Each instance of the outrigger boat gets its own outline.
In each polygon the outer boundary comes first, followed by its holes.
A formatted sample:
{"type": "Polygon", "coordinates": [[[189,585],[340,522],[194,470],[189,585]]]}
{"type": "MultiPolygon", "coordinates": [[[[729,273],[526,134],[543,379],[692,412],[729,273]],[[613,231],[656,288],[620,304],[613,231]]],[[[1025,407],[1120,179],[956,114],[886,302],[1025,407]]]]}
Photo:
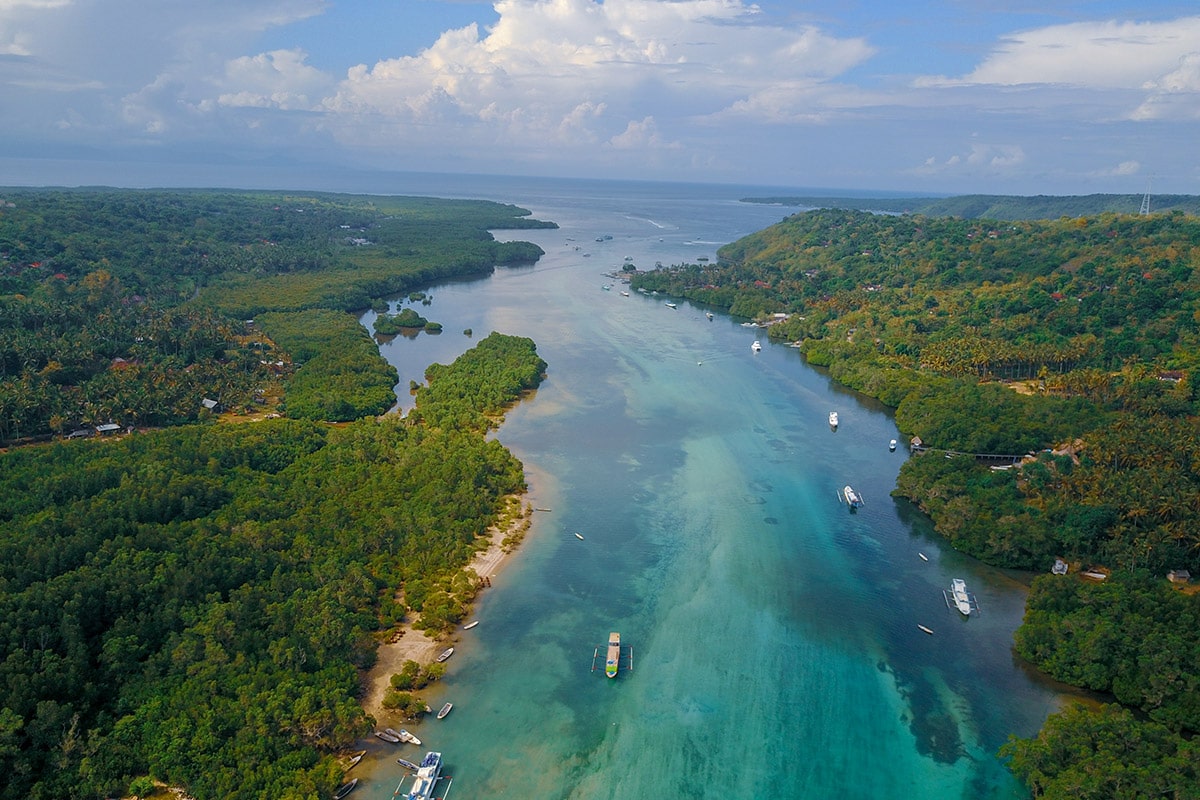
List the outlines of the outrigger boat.
{"type": "Polygon", "coordinates": [[[605,667],[605,673],[608,678],[615,678],[618,673],[621,646],[619,632],[611,632],[609,637],[605,667]]]}
{"type": "Polygon", "coordinates": [[[967,591],[964,579],[954,578],[949,592],[942,590],[948,606],[953,605],[963,616],[969,616],[978,606],[973,596],[967,591]]]}
{"type": "Polygon", "coordinates": [[[862,498],[850,485],[846,485],[842,491],[843,498],[851,510],[859,508],[864,505],[862,498]]]}

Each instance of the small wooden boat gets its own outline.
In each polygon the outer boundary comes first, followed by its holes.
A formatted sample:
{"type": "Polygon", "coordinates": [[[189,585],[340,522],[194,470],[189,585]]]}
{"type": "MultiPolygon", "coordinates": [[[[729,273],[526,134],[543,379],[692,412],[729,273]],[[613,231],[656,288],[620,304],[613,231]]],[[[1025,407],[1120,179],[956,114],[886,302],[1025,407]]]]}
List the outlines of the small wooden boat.
{"type": "Polygon", "coordinates": [[[454,652],[454,648],[450,647],[445,650],[437,657],[436,661],[440,663],[444,662],[452,656],[454,652]]]}
{"type": "Polygon", "coordinates": [[[463,626],[463,630],[469,630],[475,627],[479,624],[479,620],[475,620],[463,626]]]}
{"type": "Polygon", "coordinates": [[[358,782],[358,777],[344,784],[334,792],[334,800],[341,800],[347,796],[356,786],[358,782]]]}
{"type": "Polygon", "coordinates": [[[351,769],[359,763],[365,755],[367,751],[363,750],[355,753],[351,756],[346,769],[347,770],[351,769]]]}
{"type": "Polygon", "coordinates": [[[580,540],[584,540],[584,539],[583,535],[577,532],[573,535],[580,540]]]}
{"type": "Polygon", "coordinates": [[[933,635],[933,630],[923,625],[918,624],[918,628],[922,631],[929,635],[933,635]]]}
{"type": "Polygon", "coordinates": [[[437,719],[441,720],[445,718],[449,714],[453,707],[452,703],[446,702],[437,714],[437,719]]]}
{"type": "Polygon", "coordinates": [[[420,767],[416,764],[403,758],[398,758],[397,763],[406,768],[413,771],[417,771],[420,767]]]}
{"type": "Polygon", "coordinates": [[[390,743],[397,744],[401,742],[398,734],[390,729],[383,731],[375,731],[375,735],[379,738],[390,743]]]}
{"type": "Polygon", "coordinates": [[[395,730],[387,727],[384,732],[395,739],[397,743],[405,742],[407,739],[403,732],[395,730]]]}

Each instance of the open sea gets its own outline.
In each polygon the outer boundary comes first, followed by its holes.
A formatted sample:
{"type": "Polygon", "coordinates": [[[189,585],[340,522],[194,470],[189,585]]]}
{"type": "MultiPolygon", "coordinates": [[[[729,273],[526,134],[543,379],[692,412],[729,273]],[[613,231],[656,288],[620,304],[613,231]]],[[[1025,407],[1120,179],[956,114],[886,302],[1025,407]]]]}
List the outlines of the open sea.
{"type": "Polygon", "coordinates": [[[907,449],[887,409],[837,385],[790,347],[768,342],[764,332],[680,300],[676,310],[605,277],[631,259],[639,268],[716,258],[717,247],[782,219],[790,209],[738,202],[741,197],[779,193],[772,188],[457,176],[407,176],[371,192],[490,199],[517,204],[559,224],[559,230],[497,232],[497,238],[535,240],[547,253],[535,266],[501,269],[489,278],[431,286],[432,304],[415,308],[445,331],[381,341],[381,352],[400,371],[400,407],[412,406],[407,387],[432,362],[448,363],[492,330],[531,337],[550,367],[540,390],[509,413],[497,436],[527,467],[535,522],[525,542],[479,599],[476,629],[459,633],[447,677],[424,696],[432,707],[454,702],[448,718],[409,725],[424,747],[369,741],[355,797],[385,799],[412,784],[394,757],[418,761],[426,749],[442,751],[449,776],[437,793],[448,798],[763,798],[865,800],[987,800],[1028,796],[995,755],[1010,734],[1031,736],[1067,696],[1014,657],[1011,638],[1022,617],[1027,576],[990,568],[952,550],[910,505],[889,496],[907,449]],[[981,608],[968,619],[948,607],[942,594],[955,576],[965,579],[981,608]],[[608,632],[619,631],[627,651],[616,680],[602,673],[608,632]],[[838,495],[849,482],[866,503],[852,514],[838,495]],[[827,423],[831,409],[841,416],[836,432],[827,423]]]}

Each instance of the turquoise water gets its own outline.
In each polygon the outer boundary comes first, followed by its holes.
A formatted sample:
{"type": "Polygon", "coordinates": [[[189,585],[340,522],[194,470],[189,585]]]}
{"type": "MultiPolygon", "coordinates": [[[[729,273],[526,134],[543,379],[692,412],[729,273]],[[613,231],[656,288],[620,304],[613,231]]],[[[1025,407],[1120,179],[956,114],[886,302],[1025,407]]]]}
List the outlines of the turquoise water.
{"type": "MultiPolygon", "coordinates": [[[[562,228],[497,236],[537,241],[548,253],[536,266],[499,271],[489,279],[436,286],[422,314],[445,325],[445,333],[385,341],[380,350],[400,370],[402,391],[432,361],[447,363],[491,330],[532,337],[550,368],[539,392],[511,412],[497,436],[528,466],[532,504],[543,508],[522,548],[480,599],[477,629],[460,634],[449,674],[428,700],[456,705],[447,720],[421,722],[412,730],[446,758],[451,797],[528,798],[1018,798],[1026,795],[993,755],[1011,732],[1029,736],[1061,701],[1060,691],[1023,668],[1010,650],[1025,598],[1019,577],[986,567],[943,546],[918,513],[889,496],[906,451],[888,452],[888,440],[902,438],[885,409],[834,384],[789,349],[721,314],[709,322],[700,307],[600,288],[629,255],[641,267],[715,257],[716,246],[780,220],[785,210],[737,203],[751,189],[462,178],[454,186],[397,186],[391,192],[483,197],[518,203],[562,228]],[[613,629],[632,647],[633,668],[608,681],[591,663],[613,629]],[[940,591],[959,576],[979,598],[983,613],[967,620],[947,608],[940,591]],[[867,505],[852,514],[836,495],[849,482],[862,493],[867,505]],[[826,423],[830,409],[841,415],[836,433],[826,423]]],[[[357,796],[389,797],[404,775],[390,746],[374,744],[357,796]]]]}

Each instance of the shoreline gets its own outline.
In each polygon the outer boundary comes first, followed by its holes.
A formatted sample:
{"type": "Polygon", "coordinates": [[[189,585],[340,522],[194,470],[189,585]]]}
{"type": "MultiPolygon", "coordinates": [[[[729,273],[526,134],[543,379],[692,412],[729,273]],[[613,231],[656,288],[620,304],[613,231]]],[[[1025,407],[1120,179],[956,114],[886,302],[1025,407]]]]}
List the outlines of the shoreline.
{"type": "MultiPolygon", "coordinates": [[[[390,684],[390,676],[401,671],[404,663],[410,659],[424,666],[434,663],[438,654],[448,646],[460,647],[458,637],[462,630],[461,625],[446,635],[434,638],[413,627],[413,622],[407,619],[392,628],[390,638],[378,646],[376,663],[362,677],[363,692],[361,702],[364,711],[380,725],[391,724],[387,721],[397,719],[392,711],[383,707],[382,702],[390,684]]],[[[549,510],[535,506],[533,491],[527,491],[521,494],[508,496],[508,502],[519,504],[520,512],[512,517],[505,526],[493,525],[487,532],[488,545],[476,553],[464,568],[474,570],[481,583],[480,592],[491,586],[490,581],[500,574],[533,528],[534,512],[549,510]],[[508,540],[517,533],[520,537],[515,543],[508,540]]],[[[478,598],[478,593],[471,605],[473,610],[478,598]]]]}

